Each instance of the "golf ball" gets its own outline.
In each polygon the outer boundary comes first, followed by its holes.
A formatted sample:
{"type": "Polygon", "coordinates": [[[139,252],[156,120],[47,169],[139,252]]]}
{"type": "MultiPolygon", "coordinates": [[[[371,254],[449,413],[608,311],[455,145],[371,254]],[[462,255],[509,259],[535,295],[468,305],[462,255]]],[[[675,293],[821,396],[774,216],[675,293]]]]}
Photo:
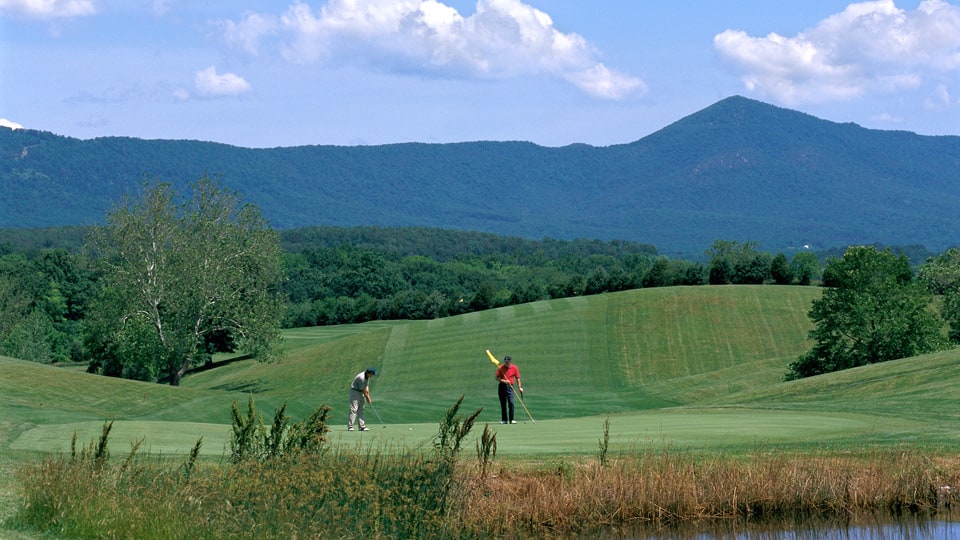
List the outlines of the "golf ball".
{"type": "Polygon", "coordinates": [[[412,429],[414,428],[409,428],[410,431],[414,430],[412,429]]]}

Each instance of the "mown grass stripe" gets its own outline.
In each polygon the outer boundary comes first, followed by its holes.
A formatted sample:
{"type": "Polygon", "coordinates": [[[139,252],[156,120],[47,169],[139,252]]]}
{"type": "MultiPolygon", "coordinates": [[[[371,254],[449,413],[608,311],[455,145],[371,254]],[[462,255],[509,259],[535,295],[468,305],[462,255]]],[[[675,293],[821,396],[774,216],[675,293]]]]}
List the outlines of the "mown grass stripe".
{"type": "Polygon", "coordinates": [[[526,304],[532,309],[535,314],[540,314],[549,312],[553,309],[554,303],[549,301],[544,300],[526,304]]]}

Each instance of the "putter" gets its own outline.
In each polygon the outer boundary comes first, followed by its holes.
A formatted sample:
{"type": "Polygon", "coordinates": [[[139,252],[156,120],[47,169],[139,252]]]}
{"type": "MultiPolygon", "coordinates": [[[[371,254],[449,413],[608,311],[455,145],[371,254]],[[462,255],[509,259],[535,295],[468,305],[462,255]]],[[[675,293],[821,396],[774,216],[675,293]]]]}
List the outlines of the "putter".
{"type": "Polygon", "coordinates": [[[382,425],[383,425],[383,429],[387,427],[383,421],[382,418],[376,408],[372,403],[367,404],[369,405],[374,412],[377,417],[382,425]]]}

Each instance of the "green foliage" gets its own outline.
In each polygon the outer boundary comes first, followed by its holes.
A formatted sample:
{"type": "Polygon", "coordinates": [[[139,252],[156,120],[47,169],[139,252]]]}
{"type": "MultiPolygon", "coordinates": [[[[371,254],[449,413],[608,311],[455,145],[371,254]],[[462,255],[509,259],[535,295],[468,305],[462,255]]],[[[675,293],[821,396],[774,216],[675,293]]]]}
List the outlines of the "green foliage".
{"type": "Polygon", "coordinates": [[[771,260],[770,274],[775,284],[782,285],[792,284],[794,278],[793,269],[789,264],[786,255],[779,253],[771,260]]]}
{"type": "Polygon", "coordinates": [[[485,424],[483,432],[477,441],[476,445],[479,473],[481,479],[485,479],[492,461],[496,458],[497,448],[496,432],[490,429],[489,424],[485,424]]]}
{"type": "Polygon", "coordinates": [[[948,332],[950,340],[955,343],[960,343],[960,290],[956,289],[950,289],[944,296],[941,311],[942,315],[949,325],[949,330],[948,332]]]}
{"type": "Polygon", "coordinates": [[[26,317],[14,325],[0,344],[0,352],[13,357],[43,363],[52,363],[57,360],[52,356],[56,348],[54,343],[57,338],[57,332],[49,318],[40,309],[35,309],[26,317]]]}
{"type": "Polygon", "coordinates": [[[804,251],[795,254],[791,261],[791,273],[796,280],[798,285],[808,286],[816,279],[820,278],[821,265],[816,255],[810,252],[804,251]]]}
{"type": "Polygon", "coordinates": [[[197,468],[200,452],[202,447],[203,437],[199,437],[196,442],[189,452],[187,461],[183,464],[182,470],[184,475],[188,480],[197,468]]]}
{"type": "Polygon", "coordinates": [[[237,463],[250,460],[257,461],[276,460],[294,453],[318,454],[325,450],[326,435],[329,431],[327,424],[327,416],[331,408],[321,405],[311,415],[300,422],[293,423],[286,413],[287,402],[275,410],[273,422],[269,429],[263,423],[262,418],[255,409],[252,393],[248,401],[247,414],[242,414],[236,402],[232,403],[232,416],[231,461],[237,463]]]}
{"type": "Polygon", "coordinates": [[[267,225],[254,206],[241,204],[237,195],[223,190],[206,176],[194,184],[192,197],[180,204],[170,184],[155,185],[138,200],[119,207],[108,215],[108,225],[92,237],[91,245],[98,263],[102,264],[103,294],[94,306],[106,312],[94,316],[102,329],[97,349],[113,351],[112,357],[123,365],[122,373],[148,380],[156,376],[176,386],[188,369],[208,361],[212,352],[240,350],[267,361],[275,358],[280,342],[279,326],[283,307],[279,289],[283,279],[277,235],[267,225]]]}
{"type": "Polygon", "coordinates": [[[732,278],[732,283],[737,284],[762,284],[770,278],[771,256],[767,253],[755,253],[752,257],[740,262],[734,266],[734,272],[732,278]]]}
{"type": "Polygon", "coordinates": [[[460,396],[456,403],[450,407],[440,424],[438,436],[434,444],[435,451],[439,459],[446,462],[452,461],[459,455],[463,441],[470,432],[478,416],[482,411],[482,407],[467,417],[465,418],[457,414],[465,396],[460,396]]]}
{"type": "Polygon", "coordinates": [[[39,291],[30,285],[32,281],[27,261],[24,257],[16,255],[6,255],[0,258],[0,338],[6,337],[13,328],[26,316],[31,312],[40,295],[39,291]]]}
{"type": "Polygon", "coordinates": [[[601,466],[606,466],[608,462],[609,443],[610,431],[610,422],[609,418],[605,418],[603,426],[603,435],[599,442],[599,446],[598,461],[601,466]]]}
{"type": "Polygon", "coordinates": [[[930,352],[945,346],[940,332],[941,320],[930,308],[932,299],[927,291],[913,279],[907,257],[894,255],[889,249],[882,252],[873,247],[850,247],[842,258],[829,260],[823,276],[825,290],[823,296],[813,302],[809,315],[815,326],[809,336],[816,341],[813,348],[791,364],[787,379],[806,377],[930,352]]]}
{"type": "Polygon", "coordinates": [[[85,447],[78,451],[77,448],[77,436],[75,432],[71,444],[71,459],[75,461],[79,460],[82,461],[90,460],[100,467],[109,459],[108,443],[110,434],[113,428],[114,422],[104,422],[100,436],[96,441],[92,441],[85,447]]]}
{"type": "MultiPolygon", "coordinates": [[[[300,251],[285,254],[284,264],[288,278],[284,289],[290,301],[284,326],[293,327],[364,322],[374,320],[431,319],[552,298],[617,291],[639,287],[656,253],[652,247],[628,242],[532,240],[497,237],[487,234],[420,228],[397,228],[389,234],[378,228],[335,229],[327,227],[283,232],[284,247],[300,251]]],[[[661,258],[671,274],[654,282],[646,279],[646,286],[664,286],[678,284],[700,284],[702,268],[685,261],[667,261],[661,258]]]]}
{"type": "Polygon", "coordinates": [[[708,266],[709,284],[761,284],[769,278],[772,259],[770,255],[759,251],[759,244],[755,242],[745,242],[722,240],[715,240],[712,246],[706,253],[709,259],[708,266]]]}
{"type": "Polygon", "coordinates": [[[918,269],[918,277],[931,293],[937,295],[943,295],[954,289],[960,288],[960,247],[952,247],[935,257],[930,258],[918,269]]]}
{"type": "Polygon", "coordinates": [[[11,253],[0,257],[0,353],[42,363],[68,362],[81,359],[82,355],[78,326],[83,317],[93,282],[82,261],[61,249],[45,249],[31,253],[11,253]]]}
{"type": "Polygon", "coordinates": [[[247,414],[243,415],[235,401],[231,412],[233,436],[231,440],[231,461],[238,462],[249,459],[262,453],[263,440],[265,436],[262,418],[256,414],[253,396],[249,397],[247,414]]]}
{"type": "Polygon", "coordinates": [[[938,256],[930,259],[920,267],[919,274],[921,281],[931,293],[944,296],[940,312],[949,325],[949,338],[955,343],[960,343],[960,248],[955,247],[947,250],[938,256]]]}
{"type": "Polygon", "coordinates": [[[358,226],[352,227],[308,226],[280,231],[282,247],[286,253],[308,252],[325,248],[371,250],[385,253],[388,260],[406,260],[409,271],[414,273],[420,269],[431,270],[436,264],[458,261],[468,263],[482,263],[486,266],[513,266],[536,267],[567,261],[562,266],[595,256],[610,257],[619,260],[656,256],[657,248],[649,244],[618,240],[605,241],[583,238],[568,240],[549,238],[538,240],[475,231],[429,227],[386,227],[358,226]]]}
{"type": "Polygon", "coordinates": [[[725,258],[712,258],[708,266],[708,283],[712,285],[721,285],[731,283],[733,272],[733,267],[730,261],[725,258]]]}
{"type": "Polygon", "coordinates": [[[658,257],[642,275],[640,282],[643,288],[685,285],[704,285],[707,281],[707,273],[700,263],[681,260],[672,260],[665,257],[658,257]]]}

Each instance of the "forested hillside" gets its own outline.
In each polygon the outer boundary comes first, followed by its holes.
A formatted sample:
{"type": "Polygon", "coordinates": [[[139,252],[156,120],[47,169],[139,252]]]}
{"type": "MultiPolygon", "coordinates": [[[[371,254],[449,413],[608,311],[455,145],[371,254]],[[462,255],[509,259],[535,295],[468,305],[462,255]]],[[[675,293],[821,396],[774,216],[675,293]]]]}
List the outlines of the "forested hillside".
{"type": "Polygon", "coordinates": [[[260,207],[275,228],[286,229],[314,226],[417,226],[479,231],[525,238],[625,240],[653,245],[662,253],[685,256],[702,253],[717,238],[757,241],[765,250],[789,252],[805,244],[821,250],[851,244],[922,245],[938,251],[956,243],[960,213],[960,137],[927,137],[909,133],[868,130],[852,124],[838,124],[744,98],[732,96],[633,143],[599,148],[581,144],[551,149],[524,142],[486,142],[343,147],[321,146],[251,149],[198,141],[143,140],[118,137],[78,140],[38,131],[0,129],[0,227],[44,227],[100,223],[111,204],[137,191],[145,180],[164,180],[183,187],[206,173],[221,177],[224,183],[260,207]]]}

